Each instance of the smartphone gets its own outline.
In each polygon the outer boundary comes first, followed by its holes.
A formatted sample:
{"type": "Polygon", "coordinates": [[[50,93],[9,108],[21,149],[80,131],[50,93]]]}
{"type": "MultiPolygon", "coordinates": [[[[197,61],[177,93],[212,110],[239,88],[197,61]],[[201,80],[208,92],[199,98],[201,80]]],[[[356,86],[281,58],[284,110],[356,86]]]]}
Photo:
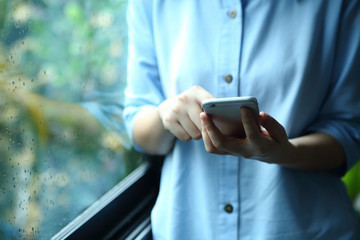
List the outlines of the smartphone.
{"type": "Polygon", "coordinates": [[[220,119],[229,120],[235,122],[241,122],[240,111],[240,107],[246,107],[250,109],[254,116],[254,119],[257,121],[259,114],[259,110],[258,103],[256,98],[251,96],[242,96],[240,97],[217,98],[207,100],[202,102],[202,106],[205,112],[211,116],[220,119]]]}

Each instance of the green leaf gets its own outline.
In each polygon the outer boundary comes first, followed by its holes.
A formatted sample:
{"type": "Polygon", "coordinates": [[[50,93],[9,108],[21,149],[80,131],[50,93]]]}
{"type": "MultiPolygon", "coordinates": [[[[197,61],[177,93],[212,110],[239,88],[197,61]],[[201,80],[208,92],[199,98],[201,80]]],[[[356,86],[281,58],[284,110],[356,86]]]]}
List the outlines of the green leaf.
{"type": "Polygon", "coordinates": [[[64,9],[64,13],[67,18],[72,21],[73,21],[78,24],[83,22],[84,20],[84,15],[83,10],[80,5],[76,2],[75,2],[72,1],[67,3],[64,9]]]}

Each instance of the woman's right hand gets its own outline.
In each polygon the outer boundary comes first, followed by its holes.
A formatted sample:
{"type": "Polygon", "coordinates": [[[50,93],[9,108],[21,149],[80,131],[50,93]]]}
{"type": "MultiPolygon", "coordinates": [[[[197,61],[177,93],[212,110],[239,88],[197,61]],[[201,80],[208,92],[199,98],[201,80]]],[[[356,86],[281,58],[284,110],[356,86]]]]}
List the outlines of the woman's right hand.
{"type": "Polygon", "coordinates": [[[201,121],[199,115],[203,111],[201,105],[202,101],[213,98],[215,97],[202,88],[198,86],[194,86],[180,94],[170,98],[161,103],[158,107],[158,112],[163,125],[165,129],[171,132],[174,136],[183,141],[188,141],[192,139],[199,139],[202,137],[201,132],[202,128],[201,125],[201,121]]]}

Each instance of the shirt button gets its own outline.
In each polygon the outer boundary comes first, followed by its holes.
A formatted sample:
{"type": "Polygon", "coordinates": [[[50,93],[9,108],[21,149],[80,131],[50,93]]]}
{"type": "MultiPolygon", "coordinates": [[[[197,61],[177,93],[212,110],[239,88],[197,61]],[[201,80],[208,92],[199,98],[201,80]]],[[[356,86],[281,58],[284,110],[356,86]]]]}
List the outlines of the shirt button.
{"type": "Polygon", "coordinates": [[[233,19],[236,17],[237,13],[236,9],[234,8],[230,9],[228,12],[228,16],[233,19]]]}
{"type": "Polygon", "coordinates": [[[224,77],[224,79],[228,84],[232,82],[233,78],[234,77],[230,74],[226,74],[224,77]]]}
{"type": "Polygon", "coordinates": [[[227,203],[224,208],[227,213],[232,213],[233,209],[233,206],[229,203],[227,203]]]}

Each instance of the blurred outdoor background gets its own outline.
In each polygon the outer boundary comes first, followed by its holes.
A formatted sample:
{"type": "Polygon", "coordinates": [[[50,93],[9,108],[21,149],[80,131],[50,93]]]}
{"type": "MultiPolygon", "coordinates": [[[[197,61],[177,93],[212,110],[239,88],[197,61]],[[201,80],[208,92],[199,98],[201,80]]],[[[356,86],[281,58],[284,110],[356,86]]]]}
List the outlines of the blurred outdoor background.
{"type": "Polygon", "coordinates": [[[127,30],[125,17],[127,2],[119,0],[93,1],[84,0],[0,0],[0,239],[48,239],[56,233],[114,186],[141,163],[140,156],[130,149],[121,118],[123,94],[126,78],[127,30]]]}
{"type": "MultiPolygon", "coordinates": [[[[127,37],[126,14],[127,1],[122,0],[91,1],[87,0],[0,0],[0,239],[48,239],[60,230],[137,167],[141,164],[141,157],[131,149],[125,133],[121,117],[123,94],[126,78],[127,37]]],[[[344,178],[355,207],[360,213],[360,163],[344,178]]]]}

